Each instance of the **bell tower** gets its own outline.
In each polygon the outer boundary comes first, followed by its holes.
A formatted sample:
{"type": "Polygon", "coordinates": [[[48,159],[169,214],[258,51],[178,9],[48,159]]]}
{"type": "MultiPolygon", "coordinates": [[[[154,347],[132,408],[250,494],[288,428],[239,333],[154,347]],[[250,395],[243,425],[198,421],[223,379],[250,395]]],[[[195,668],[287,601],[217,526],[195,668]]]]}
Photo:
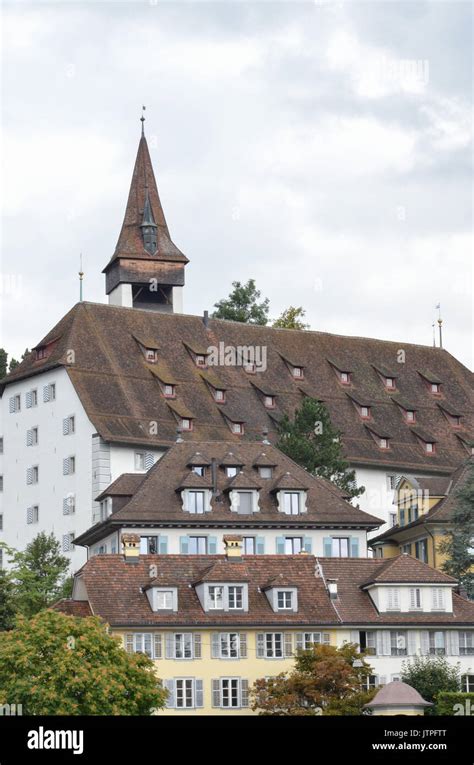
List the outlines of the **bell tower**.
{"type": "Polygon", "coordinates": [[[124,219],[114,254],[103,271],[106,276],[106,291],[110,304],[156,311],[181,313],[183,309],[182,294],[185,281],[184,270],[188,260],[172,241],[161,204],[144,130],[144,117],[142,116],[142,131],[133,173],[124,219]]]}

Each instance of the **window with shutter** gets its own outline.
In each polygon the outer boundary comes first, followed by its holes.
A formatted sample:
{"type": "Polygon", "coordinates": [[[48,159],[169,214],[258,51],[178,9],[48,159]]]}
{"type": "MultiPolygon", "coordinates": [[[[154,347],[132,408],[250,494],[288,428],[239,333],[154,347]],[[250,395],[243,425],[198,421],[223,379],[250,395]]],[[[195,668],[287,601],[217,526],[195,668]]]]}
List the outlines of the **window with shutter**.
{"type": "Polygon", "coordinates": [[[33,444],[33,433],[32,429],[28,429],[27,431],[27,435],[26,440],[27,446],[32,446],[33,444]]]}
{"type": "Polygon", "coordinates": [[[200,659],[201,657],[201,634],[195,632],[194,637],[194,658],[196,659],[200,659]]]}
{"type": "Polygon", "coordinates": [[[47,385],[43,387],[43,401],[44,403],[48,403],[51,399],[51,390],[50,385],[47,385]]]}
{"type": "Polygon", "coordinates": [[[148,470],[154,465],[154,457],[152,453],[146,453],[145,458],[145,469],[148,470]]]}
{"type": "Polygon", "coordinates": [[[214,708],[218,708],[221,706],[220,679],[212,679],[212,705],[214,708]]]}
{"type": "Polygon", "coordinates": [[[154,633],[153,638],[153,650],[155,659],[162,659],[162,637],[161,633],[154,633]]]}
{"type": "Polygon", "coordinates": [[[164,688],[167,690],[168,694],[166,702],[166,708],[175,708],[175,681],[171,679],[169,680],[164,680],[163,683],[164,688]]]}
{"type": "Polygon", "coordinates": [[[400,610],[400,594],[398,588],[387,588],[387,610],[400,610]]]}
{"type": "Polygon", "coordinates": [[[128,634],[124,635],[124,643],[125,649],[128,653],[132,653],[134,644],[133,639],[133,634],[128,634]]]}
{"type": "Polygon", "coordinates": [[[257,658],[264,658],[265,656],[265,637],[263,633],[258,633],[257,636],[257,658]]]}
{"type": "Polygon", "coordinates": [[[410,610],[420,610],[422,607],[421,592],[421,588],[410,588],[410,610]]]}
{"type": "Polygon", "coordinates": [[[285,657],[289,657],[292,656],[293,652],[293,646],[292,633],[285,633],[284,636],[284,653],[285,657]]]}
{"type": "Polygon", "coordinates": [[[201,708],[204,706],[203,679],[195,679],[195,704],[196,708],[201,708]]]}
{"type": "Polygon", "coordinates": [[[439,610],[437,611],[445,610],[445,605],[444,590],[441,588],[432,588],[432,610],[439,610]]]}
{"type": "Polygon", "coordinates": [[[249,706],[249,687],[247,679],[241,679],[240,684],[241,682],[241,707],[245,708],[249,706]]]}

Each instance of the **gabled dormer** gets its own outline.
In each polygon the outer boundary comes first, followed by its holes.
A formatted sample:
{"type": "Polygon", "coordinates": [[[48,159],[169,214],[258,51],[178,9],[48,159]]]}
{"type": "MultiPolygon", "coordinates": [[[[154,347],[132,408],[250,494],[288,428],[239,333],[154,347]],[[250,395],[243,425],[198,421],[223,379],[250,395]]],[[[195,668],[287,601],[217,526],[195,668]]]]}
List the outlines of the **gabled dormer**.
{"type": "Polygon", "coordinates": [[[202,476],[191,470],[181,481],[177,491],[181,493],[182,501],[182,510],[193,515],[200,515],[211,511],[212,483],[209,479],[202,476]]]}
{"type": "Polygon", "coordinates": [[[396,390],[396,386],[397,380],[398,375],[393,369],[389,368],[383,364],[374,364],[373,366],[379,378],[382,382],[384,386],[385,390],[390,392],[396,390]]]}
{"type": "Polygon", "coordinates": [[[352,372],[347,363],[333,359],[329,358],[327,360],[332,369],[335,374],[337,379],[341,385],[350,386],[352,383],[352,372]]]}
{"type": "Polygon", "coordinates": [[[231,511],[241,515],[251,515],[259,512],[259,492],[261,488],[261,482],[256,480],[255,475],[241,471],[235,476],[231,478],[225,492],[228,493],[230,506],[231,511]]]}
{"type": "Polygon", "coordinates": [[[133,336],[139,347],[141,352],[148,363],[153,365],[157,363],[159,356],[159,346],[154,338],[134,334],[133,336]]]}
{"type": "Polygon", "coordinates": [[[298,613],[298,588],[293,580],[282,574],[271,579],[266,585],[260,588],[265,595],[272,609],[276,613],[298,613]]]}
{"type": "Polygon", "coordinates": [[[229,554],[230,550],[228,542],[226,542],[227,556],[225,560],[220,559],[208,566],[192,584],[203,609],[206,613],[221,612],[227,612],[236,614],[248,612],[249,608],[249,576],[243,560],[229,554]]]}
{"type": "Polygon", "coordinates": [[[300,515],[306,513],[307,509],[306,505],[308,486],[298,478],[296,478],[288,471],[277,478],[271,492],[276,495],[278,507],[278,511],[286,515],[300,515]]]}

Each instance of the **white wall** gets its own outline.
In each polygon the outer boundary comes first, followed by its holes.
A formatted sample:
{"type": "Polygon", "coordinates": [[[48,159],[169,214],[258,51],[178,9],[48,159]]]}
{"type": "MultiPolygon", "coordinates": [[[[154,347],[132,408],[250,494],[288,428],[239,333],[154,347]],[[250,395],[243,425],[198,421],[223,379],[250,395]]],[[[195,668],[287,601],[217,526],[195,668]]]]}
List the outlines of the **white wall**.
{"type": "Polygon", "coordinates": [[[373,537],[377,536],[387,530],[392,525],[390,522],[390,513],[396,513],[396,505],[393,504],[394,496],[394,491],[389,488],[389,476],[397,476],[402,475],[406,476],[415,475],[420,475],[424,471],[418,471],[416,474],[410,471],[372,468],[364,468],[352,466],[355,469],[357,485],[365,487],[365,492],[360,496],[353,500],[354,505],[359,505],[361,510],[384,520],[384,525],[369,534],[369,539],[373,537]]]}

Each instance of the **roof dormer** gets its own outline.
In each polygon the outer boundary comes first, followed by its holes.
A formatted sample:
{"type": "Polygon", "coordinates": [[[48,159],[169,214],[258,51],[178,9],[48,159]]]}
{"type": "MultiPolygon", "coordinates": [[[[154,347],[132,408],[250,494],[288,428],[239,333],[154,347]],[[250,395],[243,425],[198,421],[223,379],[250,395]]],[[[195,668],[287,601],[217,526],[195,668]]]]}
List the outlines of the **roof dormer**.
{"type": "Polygon", "coordinates": [[[373,365],[375,370],[382,381],[386,390],[388,391],[392,391],[396,390],[396,383],[398,375],[391,369],[381,364],[376,364],[378,365],[373,365]]]}
{"type": "Polygon", "coordinates": [[[261,589],[265,595],[272,609],[276,613],[298,613],[298,588],[292,580],[281,574],[272,579],[264,586],[261,589]]]}
{"type": "Polygon", "coordinates": [[[196,343],[191,343],[182,341],[194,362],[196,366],[202,369],[206,369],[208,365],[208,359],[210,355],[210,350],[207,348],[196,343]]]}
{"type": "Polygon", "coordinates": [[[431,395],[436,396],[440,396],[442,392],[442,382],[440,378],[436,375],[430,371],[426,370],[422,371],[418,370],[418,372],[421,377],[426,388],[431,395]]]}
{"type": "Polygon", "coordinates": [[[327,360],[341,385],[351,386],[352,382],[351,377],[352,373],[348,365],[342,361],[338,361],[328,358],[327,360]]]}

